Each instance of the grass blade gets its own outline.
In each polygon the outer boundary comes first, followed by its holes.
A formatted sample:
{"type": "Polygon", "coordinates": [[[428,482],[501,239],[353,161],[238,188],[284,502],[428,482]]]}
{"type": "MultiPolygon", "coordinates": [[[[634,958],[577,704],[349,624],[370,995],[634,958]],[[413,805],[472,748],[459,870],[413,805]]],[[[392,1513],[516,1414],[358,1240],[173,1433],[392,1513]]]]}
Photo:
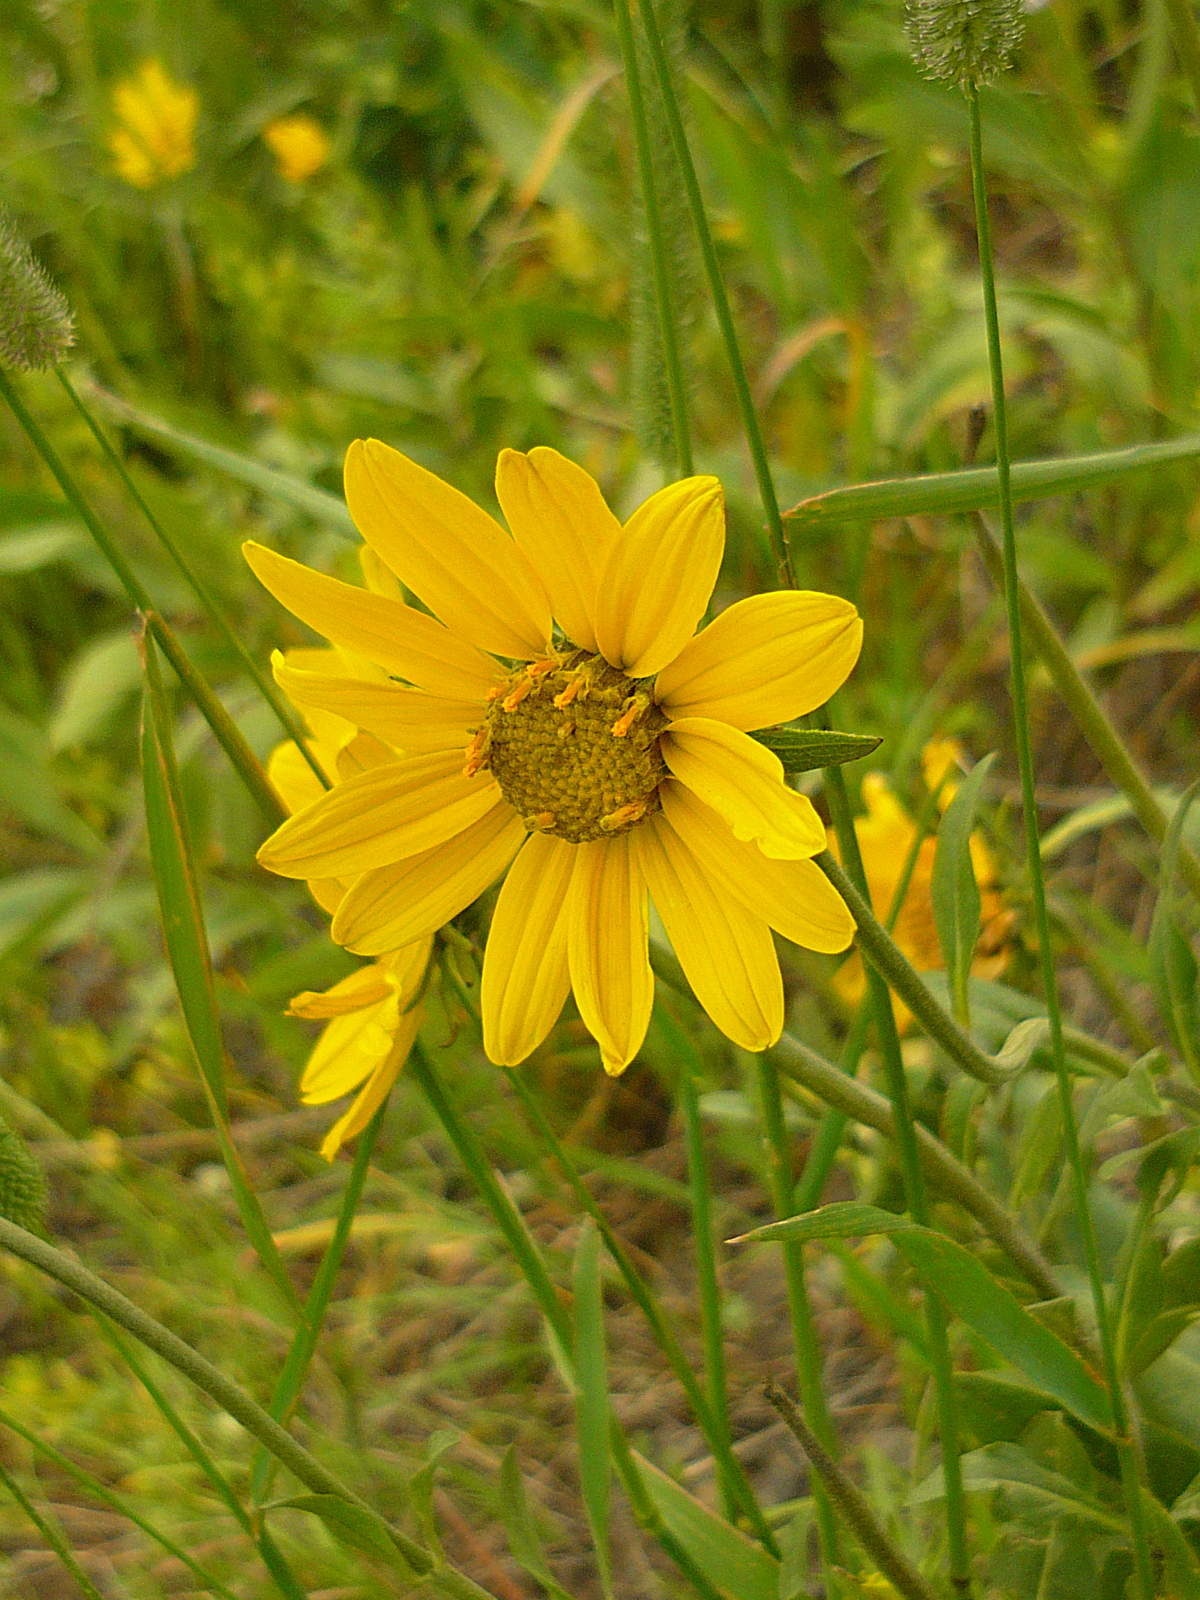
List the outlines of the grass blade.
{"type": "Polygon", "coordinates": [[[606,1598],[612,1595],[611,1553],[609,1539],[610,1482],[609,1423],[606,1350],[600,1265],[600,1235],[590,1218],[583,1220],[573,1271],[573,1324],[580,1481],[592,1534],[601,1585],[606,1598]]]}
{"type": "Polygon", "coordinates": [[[983,758],[963,781],[945,813],[939,827],[931,881],[931,897],[935,923],[945,965],[955,1018],[965,1027],[969,1027],[968,980],[980,926],[981,902],[970,847],[981,787],[995,758],[994,752],[983,758]]]}

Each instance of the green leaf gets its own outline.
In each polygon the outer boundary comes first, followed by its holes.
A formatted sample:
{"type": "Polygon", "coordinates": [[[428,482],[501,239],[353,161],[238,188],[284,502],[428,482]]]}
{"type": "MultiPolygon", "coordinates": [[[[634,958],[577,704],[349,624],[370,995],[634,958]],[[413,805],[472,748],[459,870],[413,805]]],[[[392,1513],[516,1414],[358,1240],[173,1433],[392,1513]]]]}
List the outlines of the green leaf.
{"type": "MultiPolygon", "coordinates": [[[[1124,1520],[1067,1477],[1038,1462],[1022,1446],[1008,1442],[998,1442],[964,1454],[961,1460],[964,1487],[969,1491],[981,1492],[1003,1490],[1012,1519],[1021,1522],[1028,1531],[1045,1533],[1061,1515],[1068,1515],[1089,1526],[1125,1537],[1124,1520]]],[[[944,1484],[940,1468],[909,1496],[909,1504],[924,1504],[944,1497],[944,1484]]]]}
{"type": "Polygon", "coordinates": [[[269,1509],[288,1508],[307,1512],[320,1518],[339,1544],[370,1555],[411,1577],[412,1571],[391,1539],[381,1518],[361,1507],[331,1494],[310,1493],[274,1503],[269,1509]]]}
{"type": "MultiPolygon", "coordinates": [[[[806,498],[783,514],[804,532],[837,524],[919,514],[957,514],[998,506],[998,474],[995,466],[851,485],[806,498]]],[[[1013,503],[1073,493],[1113,481],[1131,473],[1200,455],[1200,436],[1186,436],[1177,440],[1073,457],[1013,463],[1010,471],[1013,503]]]]}
{"type": "Polygon", "coordinates": [[[509,1550],[520,1566],[557,1600],[569,1600],[566,1592],[552,1576],[537,1526],[529,1507],[514,1443],[505,1451],[500,1468],[500,1508],[508,1539],[509,1550]]]}
{"type": "Polygon", "coordinates": [[[669,1532],[678,1540],[710,1582],[734,1600],[779,1600],[780,1563],[759,1545],[751,1541],[734,1526],[720,1518],[637,1452],[632,1453],[647,1491],[669,1532]]]}
{"type": "Polygon", "coordinates": [[[50,769],[49,754],[43,734],[33,723],[0,704],[0,807],[7,807],[38,833],[61,841],[82,854],[95,858],[103,852],[103,844],[95,832],[60,797],[50,769]]]}
{"type": "Polygon", "coordinates": [[[32,572],[77,554],[88,545],[86,533],[78,522],[57,519],[28,525],[6,528],[0,538],[0,574],[18,574],[32,572]]]}
{"type": "Polygon", "coordinates": [[[1040,1191],[1051,1173],[1059,1164],[1063,1137],[1062,1100],[1052,1084],[1046,1090],[1024,1123],[1017,1148],[1018,1159],[1009,1194],[1008,1206],[1015,1211],[1027,1200],[1040,1191]]]}
{"type": "Polygon", "coordinates": [[[90,640],[68,666],[60,691],[58,708],[48,728],[48,738],[51,749],[57,751],[84,744],[106,731],[113,713],[141,684],[141,665],[136,643],[128,626],[90,640]]]}
{"type": "Polygon", "coordinates": [[[956,1242],[906,1218],[859,1202],[837,1203],[760,1228],[741,1237],[745,1240],[808,1240],[888,1233],[927,1287],[937,1292],[951,1311],[1040,1388],[1055,1396],[1074,1416],[1103,1432],[1112,1428],[1107,1391],[1091,1376],[1080,1357],[1028,1312],[1009,1291],[995,1281],[974,1254],[956,1242]]]}
{"type": "Polygon", "coordinates": [[[460,1435],[453,1429],[438,1429],[426,1440],[424,1465],[411,1477],[407,1486],[411,1503],[427,1539],[433,1550],[441,1551],[440,1537],[433,1511],[433,1493],[436,1474],[443,1456],[459,1442],[460,1435]]]}
{"type": "Polygon", "coordinates": [[[939,825],[931,882],[931,895],[934,917],[957,1019],[965,1025],[969,1017],[967,986],[980,926],[981,900],[969,845],[982,786],[995,759],[994,752],[980,760],[958,788],[939,825]]]}
{"type": "Polygon", "coordinates": [[[573,1287],[574,1308],[573,1327],[580,1479],[593,1538],[600,1579],[605,1595],[611,1595],[611,1557],[609,1543],[610,1467],[606,1349],[600,1269],[600,1234],[591,1218],[584,1219],[574,1264],[573,1287]]]}
{"type": "Polygon", "coordinates": [[[795,773],[833,766],[860,759],[872,753],[882,743],[882,737],[782,725],[754,731],[750,736],[777,755],[787,773],[795,773]]]}
{"type": "Polygon", "coordinates": [[[1200,1076],[1200,993],[1197,964],[1190,940],[1177,921],[1173,906],[1183,830],[1188,812],[1200,791],[1200,781],[1189,787],[1171,819],[1161,852],[1158,897],[1148,942],[1152,980],[1162,1021],[1168,1027],[1177,1049],[1194,1076],[1200,1076]]]}

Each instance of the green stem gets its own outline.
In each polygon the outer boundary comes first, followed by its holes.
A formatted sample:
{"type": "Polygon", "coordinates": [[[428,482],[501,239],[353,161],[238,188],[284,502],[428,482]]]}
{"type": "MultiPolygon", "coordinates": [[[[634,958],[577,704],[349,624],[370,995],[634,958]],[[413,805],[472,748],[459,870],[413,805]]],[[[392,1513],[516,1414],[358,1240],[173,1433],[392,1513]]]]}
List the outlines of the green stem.
{"type": "Polygon", "coordinates": [[[679,477],[689,477],[694,470],[688,419],[686,388],[673,310],[667,249],[654,170],[654,159],[628,0],[613,0],[618,39],[622,56],[632,119],[660,332],[670,403],[674,441],[679,477]]]}
{"type": "MultiPolygon", "coordinates": [[[[825,1449],[831,1457],[836,1453],[836,1442],[823,1388],[822,1359],[808,1297],[802,1244],[796,1242],[783,1244],[785,1275],[798,1384],[802,1402],[825,1449]]],[[[786,1128],[778,1070],[766,1055],[756,1057],[760,1098],[769,1159],[770,1183],[776,1219],[783,1220],[796,1214],[794,1174],[790,1142],[786,1128]]],[[[838,1592],[834,1574],[842,1564],[835,1513],[824,1479],[817,1475],[812,1485],[818,1535],[827,1596],[838,1592]]]]}
{"type": "Polygon", "coordinates": [[[878,1569],[907,1600],[939,1600],[936,1592],[893,1543],[878,1522],[865,1499],[825,1451],[819,1439],[783,1390],[770,1380],[764,1388],[765,1395],[800,1444],[814,1472],[826,1488],[843,1518],[878,1569]]]}
{"type": "Polygon", "coordinates": [[[657,81],[666,119],[685,189],[718,322],[729,362],[738,406],[750,453],[773,549],[782,574],[794,588],[795,576],[767,455],[697,175],[684,128],[670,68],[652,0],[641,0],[639,11],[657,81]]]}
{"type": "MultiPolygon", "coordinates": [[[[303,1319],[299,1323],[271,1398],[270,1415],[282,1424],[291,1415],[308,1372],[322,1329],[330,1298],[344,1255],[365,1182],[371,1157],[387,1110],[386,1098],[360,1137],[344,1191],[333,1235],[320,1263],[305,1303],[303,1319]]],[[[274,1458],[260,1447],[254,1465],[251,1482],[251,1498],[258,1505],[268,1492],[274,1458]]]]}
{"type": "Polygon", "coordinates": [[[150,596],[92,508],[40,425],[28,410],[6,371],[0,366],[0,391],[13,413],[115,573],[135,609],[142,613],[167,657],[233,765],[273,827],[279,825],[288,815],[247,742],[210,688],[192,666],[173,632],[157,612],[150,596]]]}
{"type": "Polygon", "coordinates": [[[990,365],[1004,562],[1005,597],[1009,634],[1014,727],[1021,784],[1026,845],[1041,969],[1049,1020],[1051,1051],[1061,1105],[1063,1129],[1076,1210],[1117,1436],[1121,1479],[1129,1522],[1137,1586],[1143,1600],[1154,1600],[1153,1570],[1138,1477],[1138,1464],[1132,1440],[1090,1204],[1088,1177],[1081,1151],[1066,1060],[1059,999],[1041,859],[1023,657],[1021,601],[1019,591],[1010,477],[1005,394],[989,215],[983,165],[982,132],[978,91],[972,84],[966,94],[969,109],[971,166],[990,365]]]}
{"type": "MultiPolygon", "coordinates": [[[[971,1593],[971,1572],[966,1523],[966,1509],[961,1467],[958,1407],[949,1342],[947,1313],[939,1297],[929,1292],[924,1298],[930,1364],[938,1411],[950,1562],[950,1580],[957,1593],[965,1597],[971,1593]]],[[[888,982],[874,966],[867,965],[868,990],[894,1118],[895,1135],[907,1209],[915,1222],[928,1227],[930,1223],[916,1130],[909,1103],[907,1082],[888,982]]],[[[824,772],[825,791],[840,849],[850,875],[838,871],[846,889],[853,890],[860,909],[869,903],[869,893],[843,774],[838,766],[824,772]]],[[[828,874],[828,851],[817,861],[828,874]]],[[[879,931],[891,945],[890,938],[881,927],[879,931]]],[[[859,911],[850,905],[857,922],[859,911]]]]}
{"type": "Polygon", "coordinates": [[[55,369],[60,384],[83,419],[128,493],[141,511],[155,535],[195,594],[209,620],[237,656],[278,719],[284,732],[293,742],[323,787],[330,787],[328,779],[308,748],[302,724],[279,691],[231,626],[207,587],[187,561],[178,545],[156,517],[132,479],[124,463],[81,399],[62,367],[55,369]]]}
{"type": "Polygon", "coordinates": [[[0,1463],[0,1480],[16,1501],[73,1578],[88,1600],[105,1600],[79,1563],[57,1524],[41,1514],[11,1475],[0,1463]]]}
{"type": "Polygon", "coordinates": [[[1200,112],[1200,31],[1192,6],[1192,0],[1166,0],[1166,7],[1170,21],[1177,57],[1191,88],[1195,108],[1200,112]]]}

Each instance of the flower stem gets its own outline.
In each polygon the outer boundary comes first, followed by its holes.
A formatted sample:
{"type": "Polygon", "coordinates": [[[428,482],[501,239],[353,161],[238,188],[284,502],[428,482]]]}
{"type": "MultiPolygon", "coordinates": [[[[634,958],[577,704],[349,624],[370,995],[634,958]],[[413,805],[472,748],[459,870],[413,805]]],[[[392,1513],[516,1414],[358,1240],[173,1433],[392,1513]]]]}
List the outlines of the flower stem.
{"type": "Polygon", "coordinates": [[[634,130],[634,135],[662,348],[666,373],[679,477],[691,476],[693,469],[685,383],[672,298],[666,239],[654,170],[654,159],[628,0],[613,0],[615,18],[634,130]]]}
{"type": "Polygon", "coordinates": [[[1009,633],[1014,727],[1022,794],[1024,825],[1037,940],[1049,1022],[1051,1052],[1061,1106],[1063,1130],[1075,1204],[1117,1437],[1121,1481],[1129,1520],[1137,1587],[1142,1600],[1154,1600],[1153,1570],[1140,1489],[1137,1456],[1133,1445],[1089,1197],[1088,1175],[1081,1150],[1066,1057],[1041,857],[1022,645],[1022,623],[1011,490],[1006,407],[990,223],[983,166],[982,133],[978,89],[970,84],[966,91],[970,125],[970,158],[988,345],[998,477],[998,497],[1003,543],[1005,597],[1009,633]]]}

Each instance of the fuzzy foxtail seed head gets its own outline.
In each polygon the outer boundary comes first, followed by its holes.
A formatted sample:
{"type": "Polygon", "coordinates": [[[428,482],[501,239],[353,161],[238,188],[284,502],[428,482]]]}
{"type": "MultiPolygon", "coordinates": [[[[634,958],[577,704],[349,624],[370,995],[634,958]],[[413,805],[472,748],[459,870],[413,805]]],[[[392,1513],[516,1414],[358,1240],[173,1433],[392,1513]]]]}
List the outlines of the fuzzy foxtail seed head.
{"type": "Polygon", "coordinates": [[[925,76],[958,84],[965,91],[992,81],[1010,66],[1012,57],[1025,29],[1022,0],[906,0],[906,29],[914,61],[925,76]]]}
{"type": "Polygon", "coordinates": [[[45,272],[15,228],[8,213],[0,209],[0,364],[22,371],[41,370],[58,364],[75,341],[72,313],[67,302],[45,272]]]}
{"type": "Polygon", "coordinates": [[[20,1137],[0,1119],[0,1215],[30,1231],[40,1231],[48,1198],[46,1181],[41,1168],[20,1137]]]}

